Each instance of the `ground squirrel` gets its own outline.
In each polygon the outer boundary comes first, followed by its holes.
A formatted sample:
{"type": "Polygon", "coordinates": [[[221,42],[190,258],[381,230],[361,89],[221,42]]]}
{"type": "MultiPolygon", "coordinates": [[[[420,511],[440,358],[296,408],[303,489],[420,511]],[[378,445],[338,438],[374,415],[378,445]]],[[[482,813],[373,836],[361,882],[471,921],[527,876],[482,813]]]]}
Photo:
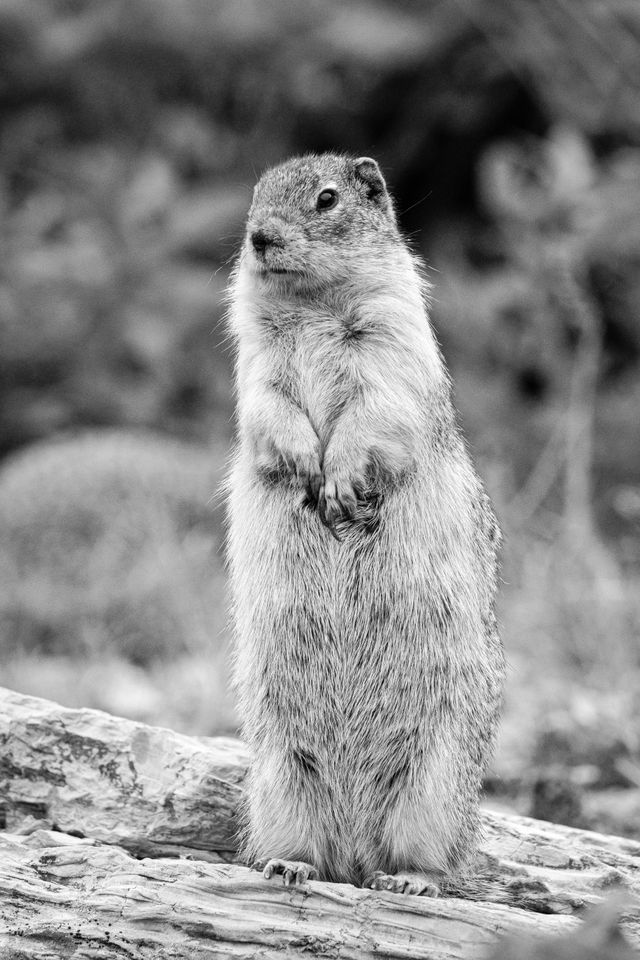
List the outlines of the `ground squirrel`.
{"type": "Polygon", "coordinates": [[[280,872],[289,884],[315,877],[413,893],[436,892],[438,879],[460,870],[472,852],[477,833],[479,789],[496,730],[504,668],[493,608],[498,530],[492,508],[461,439],[450,397],[450,383],[426,315],[426,281],[400,233],[383,176],[375,160],[326,154],[290,160],[266,172],[256,186],[244,243],[231,286],[231,327],[236,339],[239,442],[229,480],[229,557],[237,639],[236,676],[245,735],[254,752],[243,852],[267,877],[280,872]]]}

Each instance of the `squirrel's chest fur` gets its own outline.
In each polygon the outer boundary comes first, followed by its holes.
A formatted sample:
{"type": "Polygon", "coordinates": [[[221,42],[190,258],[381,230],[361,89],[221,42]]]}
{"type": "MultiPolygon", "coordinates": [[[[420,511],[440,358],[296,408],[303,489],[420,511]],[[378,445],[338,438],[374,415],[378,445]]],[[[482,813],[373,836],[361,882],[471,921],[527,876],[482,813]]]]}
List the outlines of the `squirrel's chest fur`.
{"type": "Polygon", "coordinates": [[[271,388],[285,396],[306,413],[323,445],[328,440],[337,417],[371,388],[378,391],[388,410],[403,403],[396,388],[401,384],[412,402],[411,410],[406,411],[418,433],[423,433],[429,418],[438,413],[439,396],[446,392],[441,361],[425,313],[419,288],[392,286],[388,290],[353,290],[347,285],[324,299],[295,299],[285,301],[272,296],[256,295],[252,286],[239,277],[236,303],[238,346],[238,394],[242,402],[245,378],[259,369],[271,388]]]}
{"type": "Polygon", "coordinates": [[[326,442],[336,417],[358,388],[358,381],[363,376],[355,342],[342,319],[334,314],[301,313],[298,322],[288,330],[270,330],[263,333],[268,346],[268,354],[275,385],[288,395],[308,416],[321,441],[326,442]]]}

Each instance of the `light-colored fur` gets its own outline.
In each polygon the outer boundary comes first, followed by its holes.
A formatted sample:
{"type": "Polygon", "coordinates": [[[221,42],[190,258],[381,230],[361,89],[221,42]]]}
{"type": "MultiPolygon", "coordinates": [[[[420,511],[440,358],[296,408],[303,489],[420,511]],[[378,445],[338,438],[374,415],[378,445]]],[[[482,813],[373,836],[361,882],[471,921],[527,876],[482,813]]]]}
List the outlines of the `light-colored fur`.
{"type": "Polygon", "coordinates": [[[492,510],[458,432],[450,400],[448,378],[427,318],[424,285],[415,261],[399,235],[386,190],[378,201],[369,199],[348,158],[325,156],[292,161],[267,175],[259,184],[232,289],[231,328],[236,337],[239,443],[229,484],[229,552],[237,641],[236,676],[245,735],[255,755],[248,786],[248,818],[243,852],[248,859],[275,857],[308,861],[327,879],[360,882],[375,870],[453,871],[461,866],[472,851],[476,834],[478,791],[495,732],[503,675],[503,659],[493,614],[497,529],[492,510]],[[263,225],[283,242],[266,256],[270,263],[301,271],[293,275],[265,273],[251,247],[250,232],[263,225]],[[358,500],[352,520],[344,516],[333,531],[324,525],[306,487],[319,474],[322,496],[333,511],[358,500]],[[328,179],[340,189],[340,206],[324,215],[314,211],[313,198],[328,179]]]}

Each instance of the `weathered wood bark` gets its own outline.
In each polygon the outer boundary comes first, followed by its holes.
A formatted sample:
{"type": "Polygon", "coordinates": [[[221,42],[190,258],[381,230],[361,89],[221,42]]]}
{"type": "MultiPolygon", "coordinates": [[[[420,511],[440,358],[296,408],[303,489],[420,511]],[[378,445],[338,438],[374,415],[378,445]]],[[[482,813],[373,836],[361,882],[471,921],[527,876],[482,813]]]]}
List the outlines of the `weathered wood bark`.
{"type": "MultiPolygon", "coordinates": [[[[278,878],[268,882],[244,867],[217,861],[233,859],[235,818],[248,758],[244,745],[229,739],[199,740],[87,710],[74,710],[0,689],[0,796],[7,832],[0,834],[0,958],[115,958],[274,957],[285,949],[290,956],[454,958],[481,957],[501,930],[560,932],[578,923],[572,907],[596,901],[613,884],[625,885],[632,897],[640,895],[640,843],[506,815],[485,813],[485,850],[500,860],[495,874],[506,892],[524,883],[525,910],[503,903],[405,897],[314,881],[302,889],[286,889],[278,878]]],[[[640,945],[640,913],[632,908],[622,924],[630,941],[640,945]]]]}
{"type": "Polygon", "coordinates": [[[171,731],[113,717],[100,711],[68,709],[48,701],[20,695],[0,687],[0,811],[3,806],[6,830],[19,829],[27,816],[48,820],[58,831],[75,832],[107,843],[118,844],[137,855],[181,855],[193,846],[207,859],[232,859],[234,848],[235,814],[241,795],[240,787],[248,762],[248,753],[240,741],[222,738],[196,740],[171,731]]]}

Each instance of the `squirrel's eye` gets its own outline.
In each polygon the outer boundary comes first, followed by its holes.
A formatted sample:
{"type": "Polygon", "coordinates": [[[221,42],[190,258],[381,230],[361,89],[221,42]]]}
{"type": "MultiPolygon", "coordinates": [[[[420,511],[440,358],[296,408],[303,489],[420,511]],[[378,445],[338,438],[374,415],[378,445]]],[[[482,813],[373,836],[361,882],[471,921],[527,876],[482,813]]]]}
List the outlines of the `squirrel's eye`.
{"type": "Polygon", "coordinates": [[[336,205],[338,201],[338,194],[336,190],[332,188],[326,188],[318,194],[317,203],[317,210],[326,210],[330,209],[336,205]]]}

